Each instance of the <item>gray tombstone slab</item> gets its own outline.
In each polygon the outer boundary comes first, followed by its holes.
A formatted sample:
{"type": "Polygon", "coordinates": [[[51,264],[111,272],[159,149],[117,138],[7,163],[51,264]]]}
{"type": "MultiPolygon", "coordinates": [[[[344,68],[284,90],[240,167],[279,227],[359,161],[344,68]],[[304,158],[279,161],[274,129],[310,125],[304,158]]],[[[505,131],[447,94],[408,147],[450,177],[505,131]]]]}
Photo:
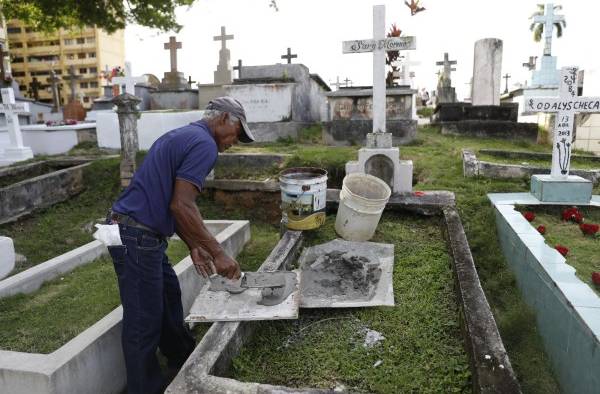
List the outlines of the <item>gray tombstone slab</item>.
{"type": "Polygon", "coordinates": [[[500,105],[501,73],[503,44],[502,40],[494,38],[487,38],[479,40],[475,43],[472,92],[471,98],[473,106],[482,105],[500,105]]]}

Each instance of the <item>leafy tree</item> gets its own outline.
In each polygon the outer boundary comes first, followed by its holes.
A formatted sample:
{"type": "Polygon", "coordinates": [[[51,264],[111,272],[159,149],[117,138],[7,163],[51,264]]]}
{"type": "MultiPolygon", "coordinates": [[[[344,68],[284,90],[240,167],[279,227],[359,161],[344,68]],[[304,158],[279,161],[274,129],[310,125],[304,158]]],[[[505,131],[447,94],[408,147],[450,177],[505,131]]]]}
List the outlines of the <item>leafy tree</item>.
{"type": "MultiPolygon", "coordinates": [[[[396,77],[394,77],[394,73],[398,72],[398,67],[396,63],[398,60],[400,55],[399,51],[387,51],[386,54],[386,65],[391,66],[391,71],[388,72],[386,78],[386,85],[391,86],[395,84],[396,77]]],[[[389,37],[400,37],[401,31],[394,22],[386,36],[389,37]]]]}

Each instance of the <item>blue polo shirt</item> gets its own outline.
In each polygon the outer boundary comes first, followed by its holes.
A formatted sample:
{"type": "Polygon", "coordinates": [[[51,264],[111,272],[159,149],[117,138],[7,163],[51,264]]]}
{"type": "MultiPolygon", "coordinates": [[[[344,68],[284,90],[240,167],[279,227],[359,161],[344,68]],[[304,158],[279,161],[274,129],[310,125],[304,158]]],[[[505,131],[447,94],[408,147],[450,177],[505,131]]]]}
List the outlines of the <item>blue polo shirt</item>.
{"type": "Polygon", "coordinates": [[[201,191],[206,177],[214,167],[218,156],[218,149],[215,141],[205,121],[198,121],[171,131],[158,138],[151,147],[140,168],[136,171],[130,184],[113,205],[112,210],[119,213],[129,215],[137,221],[168,237],[175,233],[175,222],[169,207],[173,194],[175,180],[180,179],[190,182],[201,191]]]}

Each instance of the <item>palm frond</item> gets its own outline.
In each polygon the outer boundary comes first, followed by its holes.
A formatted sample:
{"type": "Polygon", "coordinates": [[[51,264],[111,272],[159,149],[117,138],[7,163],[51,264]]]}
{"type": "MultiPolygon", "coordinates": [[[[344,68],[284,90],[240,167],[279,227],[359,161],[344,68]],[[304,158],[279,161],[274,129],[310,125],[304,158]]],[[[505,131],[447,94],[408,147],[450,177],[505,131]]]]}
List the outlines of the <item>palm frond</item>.
{"type": "Polygon", "coordinates": [[[562,10],[563,6],[562,8],[562,5],[554,5],[553,9],[556,10],[562,10]]]}
{"type": "Polygon", "coordinates": [[[562,37],[563,31],[562,27],[560,23],[555,23],[554,26],[556,28],[557,34],[557,38],[558,38],[562,37]]]}
{"type": "Polygon", "coordinates": [[[531,24],[529,29],[531,29],[529,30],[533,32],[536,27],[538,23],[536,22],[534,22],[532,23],[531,24]]]}
{"type": "Polygon", "coordinates": [[[536,42],[540,42],[542,38],[542,36],[544,29],[544,25],[542,24],[538,24],[535,29],[534,32],[534,41],[536,42]]]}

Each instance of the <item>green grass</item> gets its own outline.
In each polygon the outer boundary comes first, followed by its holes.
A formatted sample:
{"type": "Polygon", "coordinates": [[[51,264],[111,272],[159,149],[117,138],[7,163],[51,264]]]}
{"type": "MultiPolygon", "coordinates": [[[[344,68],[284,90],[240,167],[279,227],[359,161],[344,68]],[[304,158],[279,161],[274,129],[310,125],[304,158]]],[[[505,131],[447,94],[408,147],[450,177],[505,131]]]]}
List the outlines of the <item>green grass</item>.
{"type": "MultiPolygon", "coordinates": [[[[520,158],[509,158],[486,154],[477,153],[477,159],[480,160],[495,163],[505,164],[522,165],[533,167],[550,168],[551,166],[551,158],[546,159],[530,158],[526,159],[520,158]]],[[[582,158],[573,157],[571,161],[571,169],[596,170],[600,170],[600,162],[587,160],[582,158]]]]}
{"type": "MultiPolygon", "coordinates": [[[[383,216],[373,241],[395,244],[394,283],[395,307],[340,309],[302,310],[298,321],[261,322],[252,341],[244,347],[233,363],[232,377],[240,380],[298,387],[333,388],[340,383],[352,391],[385,393],[421,391],[427,388],[434,392],[467,392],[470,386],[470,371],[460,332],[458,309],[452,287],[452,275],[449,256],[436,219],[390,213],[383,216]],[[366,349],[363,345],[366,328],[378,331],[386,338],[382,343],[370,349],[366,349]],[[372,367],[379,360],[383,363],[379,367],[372,367]]],[[[336,238],[333,227],[336,216],[329,216],[324,227],[307,235],[306,245],[319,244],[336,238]]]]}
{"type": "MultiPolygon", "coordinates": [[[[561,215],[561,211],[557,209],[533,207],[529,207],[529,210],[535,212],[536,218],[531,222],[532,226],[536,228],[542,224],[547,228],[544,237],[547,243],[551,248],[558,244],[569,248],[569,252],[566,258],[568,264],[572,266],[576,269],[576,275],[585,283],[600,294],[600,292],[593,284],[591,280],[591,274],[596,271],[600,271],[600,259],[598,252],[600,249],[600,238],[584,235],[576,223],[563,221],[561,215]]],[[[586,223],[593,223],[600,224],[600,209],[584,208],[580,208],[584,216],[586,223]]]]}

